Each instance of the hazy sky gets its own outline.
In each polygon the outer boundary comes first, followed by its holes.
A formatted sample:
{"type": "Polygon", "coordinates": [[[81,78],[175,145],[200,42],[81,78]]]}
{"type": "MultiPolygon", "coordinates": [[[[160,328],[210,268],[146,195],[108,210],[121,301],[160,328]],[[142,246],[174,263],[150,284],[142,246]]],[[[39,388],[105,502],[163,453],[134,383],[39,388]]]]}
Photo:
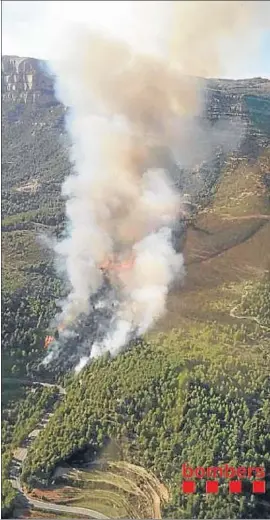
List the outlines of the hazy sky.
{"type": "MultiPolygon", "coordinates": [[[[50,44],[52,39],[51,35],[55,30],[60,29],[67,22],[87,22],[90,26],[103,28],[125,38],[129,36],[133,29],[134,23],[131,12],[131,6],[134,2],[126,1],[107,1],[103,0],[91,1],[39,1],[7,0],[2,2],[2,53],[16,55],[49,59],[54,50],[50,44]]],[[[265,10],[269,17],[268,24],[263,15],[264,24],[259,32],[258,52],[251,55],[247,49],[245,54],[245,48],[249,48],[251,42],[240,42],[243,47],[243,59],[236,72],[233,63],[227,67],[226,77],[252,77],[257,76],[270,77],[270,10],[265,10]]],[[[265,3],[270,7],[270,2],[265,3]]]]}

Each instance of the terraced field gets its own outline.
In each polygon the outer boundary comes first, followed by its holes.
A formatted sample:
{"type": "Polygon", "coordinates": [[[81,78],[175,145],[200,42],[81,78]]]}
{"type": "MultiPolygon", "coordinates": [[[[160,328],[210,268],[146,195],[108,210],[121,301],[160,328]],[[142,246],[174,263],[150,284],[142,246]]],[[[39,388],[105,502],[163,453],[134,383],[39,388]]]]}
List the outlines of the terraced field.
{"type": "Polygon", "coordinates": [[[161,518],[161,504],[168,501],[169,495],[165,486],[161,484],[155,476],[141,467],[121,461],[110,461],[101,463],[90,464],[82,469],[58,469],[58,475],[62,474],[60,480],[63,484],[51,486],[48,490],[40,490],[34,489],[30,495],[34,498],[42,498],[50,502],[91,509],[113,518],[161,518]]]}

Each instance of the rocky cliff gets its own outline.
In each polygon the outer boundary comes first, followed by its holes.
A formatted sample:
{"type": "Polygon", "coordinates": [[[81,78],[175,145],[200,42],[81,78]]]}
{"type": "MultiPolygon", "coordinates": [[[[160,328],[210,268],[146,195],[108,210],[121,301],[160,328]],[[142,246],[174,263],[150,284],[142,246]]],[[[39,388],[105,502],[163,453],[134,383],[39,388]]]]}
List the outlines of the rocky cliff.
{"type": "MultiPolygon", "coordinates": [[[[55,104],[56,100],[54,94],[54,80],[48,71],[47,66],[45,61],[27,57],[9,56],[2,56],[2,95],[4,100],[23,101],[35,102],[45,98],[55,104]]],[[[221,116],[233,117],[236,115],[245,117],[247,110],[245,102],[246,97],[262,97],[270,100],[270,80],[261,78],[252,78],[254,79],[236,80],[223,80],[218,79],[208,80],[202,80],[202,87],[206,90],[207,108],[207,117],[211,119],[215,119],[221,116]]]]}
{"type": "Polygon", "coordinates": [[[32,58],[26,58],[15,56],[3,56],[2,61],[2,97],[4,101],[9,101],[22,102],[55,104],[56,102],[54,94],[53,77],[46,71],[46,62],[32,58]]]}
{"type": "MultiPolygon", "coordinates": [[[[2,61],[2,147],[3,151],[2,180],[4,190],[7,189],[7,213],[18,211],[18,198],[23,195],[17,192],[10,195],[10,187],[23,181],[28,183],[32,178],[46,179],[46,189],[51,189],[52,183],[57,180],[59,190],[64,177],[68,174],[70,166],[67,155],[68,143],[64,124],[66,108],[56,100],[54,89],[54,79],[48,72],[45,62],[31,58],[23,58],[15,56],[3,56],[2,61]]],[[[198,122],[205,129],[194,136],[192,154],[199,158],[192,167],[181,171],[163,149],[154,150],[152,166],[163,166],[171,172],[182,192],[192,194],[196,200],[207,198],[214,188],[228,153],[235,152],[233,159],[255,159],[270,142],[270,81],[262,78],[243,80],[200,80],[206,99],[203,121],[198,122]],[[223,154],[221,146],[216,145],[219,119],[227,129],[222,140],[226,149],[223,154]],[[236,132],[232,135],[230,121],[240,121],[240,130],[245,129],[243,137],[239,139],[236,132]],[[215,145],[209,148],[209,132],[215,145]],[[236,140],[241,142],[240,150],[235,144],[236,140]],[[211,153],[206,154],[207,146],[211,153]],[[157,157],[158,163],[154,163],[157,157]]],[[[39,199],[35,203],[38,208],[39,199]]],[[[36,193],[31,193],[33,199],[36,193]]]]}

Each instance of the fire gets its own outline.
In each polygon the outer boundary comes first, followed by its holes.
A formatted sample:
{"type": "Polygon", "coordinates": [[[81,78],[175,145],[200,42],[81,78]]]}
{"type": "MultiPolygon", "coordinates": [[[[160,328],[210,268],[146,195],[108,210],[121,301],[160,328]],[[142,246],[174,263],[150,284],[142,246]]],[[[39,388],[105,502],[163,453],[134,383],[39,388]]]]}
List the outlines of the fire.
{"type": "Polygon", "coordinates": [[[63,331],[65,327],[63,323],[61,323],[55,331],[54,337],[53,335],[47,335],[45,338],[44,344],[44,348],[47,349],[54,341],[59,339],[59,332],[61,332],[63,331]]]}
{"type": "Polygon", "coordinates": [[[45,337],[44,348],[47,349],[52,342],[55,341],[55,337],[50,335],[48,335],[45,337]]]}
{"type": "MultiPolygon", "coordinates": [[[[123,261],[117,261],[113,256],[109,257],[103,262],[99,264],[99,268],[103,271],[108,271],[121,272],[125,270],[133,269],[132,268],[134,264],[135,258],[134,254],[131,254],[127,260],[123,261]]],[[[60,323],[57,328],[54,335],[46,335],[44,342],[44,348],[47,349],[55,341],[59,338],[59,332],[62,332],[65,328],[65,323],[60,323]]]]}
{"type": "Polygon", "coordinates": [[[121,271],[130,269],[133,267],[135,259],[134,255],[131,255],[131,256],[128,260],[120,262],[115,261],[112,257],[107,258],[105,261],[100,264],[99,265],[99,269],[107,271],[116,271],[121,272],[121,271]]]}

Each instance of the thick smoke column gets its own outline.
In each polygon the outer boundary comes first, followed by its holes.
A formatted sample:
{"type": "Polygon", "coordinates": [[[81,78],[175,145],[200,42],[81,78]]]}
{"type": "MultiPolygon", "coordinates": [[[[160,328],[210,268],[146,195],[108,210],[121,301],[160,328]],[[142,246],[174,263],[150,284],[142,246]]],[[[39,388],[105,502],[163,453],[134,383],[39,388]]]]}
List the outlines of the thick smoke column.
{"type": "MultiPolygon", "coordinates": [[[[173,249],[171,235],[173,226],[181,217],[181,198],[175,190],[169,174],[164,168],[153,168],[153,156],[158,146],[170,150],[177,163],[185,163],[185,155],[192,163],[192,132],[197,133],[195,118],[202,111],[203,103],[195,76],[220,71],[220,38],[239,36],[251,28],[254,4],[233,2],[161,2],[154,19],[159,22],[159,35],[162,46],[161,55],[137,53],[127,43],[91,32],[81,27],[71,29],[53,66],[58,79],[59,98],[72,110],[67,124],[73,145],[71,158],[74,164],[74,173],[64,183],[63,192],[67,199],[68,236],[57,244],[56,251],[64,260],[71,289],[56,320],[65,328],[72,328],[82,315],[92,313],[91,296],[101,289],[104,281],[100,266],[113,256],[121,263],[130,263],[129,268],[110,272],[110,281],[116,290],[117,304],[105,338],[90,345],[88,354],[81,360],[79,368],[85,365],[89,359],[105,351],[115,353],[135,334],[143,334],[165,311],[168,291],[175,278],[183,276],[183,257],[173,249]],[[193,74],[193,78],[183,77],[183,73],[193,74]],[[187,142],[191,150],[185,150],[187,142]]],[[[147,23],[147,10],[143,21],[138,3],[137,21],[143,34],[151,40],[147,23]]],[[[153,7],[149,2],[144,2],[150,17],[153,7]]]]}

